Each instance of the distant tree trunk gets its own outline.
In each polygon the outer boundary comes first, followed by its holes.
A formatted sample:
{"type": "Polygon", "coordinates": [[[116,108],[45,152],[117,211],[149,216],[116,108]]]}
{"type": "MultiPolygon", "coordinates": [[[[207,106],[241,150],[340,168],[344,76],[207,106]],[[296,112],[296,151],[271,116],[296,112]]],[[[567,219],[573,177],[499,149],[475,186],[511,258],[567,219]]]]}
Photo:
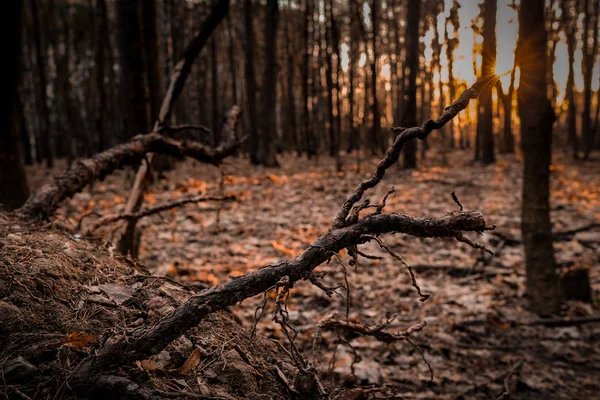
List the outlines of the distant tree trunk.
{"type": "Polygon", "coordinates": [[[372,33],[371,31],[372,47],[371,74],[371,87],[372,97],[371,110],[373,119],[373,123],[371,133],[371,148],[374,154],[378,152],[381,147],[380,143],[381,137],[381,121],[377,90],[377,84],[378,40],[379,24],[380,0],[372,0],[371,11],[371,15],[372,33]]]}
{"type": "Polygon", "coordinates": [[[311,40],[311,29],[313,17],[312,0],[305,0],[304,19],[303,33],[304,35],[304,48],[302,66],[302,92],[303,100],[304,148],[308,158],[310,158],[315,155],[314,141],[312,131],[312,127],[310,115],[309,102],[312,102],[309,81],[310,77],[312,53],[311,40]]]}
{"type": "Polygon", "coordinates": [[[4,21],[0,28],[0,32],[4,45],[4,66],[5,70],[0,79],[0,95],[2,99],[0,106],[0,208],[11,210],[18,208],[24,203],[30,193],[27,182],[22,160],[18,134],[18,86],[20,79],[21,32],[22,18],[22,1],[16,0],[5,4],[3,8],[4,21]]]}
{"type": "Polygon", "coordinates": [[[106,38],[107,26],[107,13],[105,0],[96,0],[95,19],[96,23],[95,39],[95,54],[96,80],[97,100],[95,114],[95,125],[97,140],[97,144],[96,148],[97,152],[103,151],[107,145],[105,136],[104,121],[106,106],[106,93],[104,84],[105,72],[105,46],[104,39],[106,38]]]}
{"type": "Polygon", "coordinates": [[[355,90],[356,81],[355,72],[358,55],[358,43],[360,39],[360,35],[356,26],[360,23],[360,14],[357,2],[350,2],[350,13],[349,17],[350,21],[350,46],[348,66],[349,74],[349,89],[348,96],[349,108],[348,112],[349,124],[349,129],[347,143],[347,151],[350,152],[354,150],[360,151],[360,131],[356,128],[355,119],[355,98],[354,94],[355,90]]]}
{"type": "Polygon", "coordinates": [[[567,120],[568,142],[571,147],[574,160],[579,158],[579,143],[577,129],[577,114],[574,91],[574,67],[575,61],[576,39],[575,34],[576,26],[571,11],[572,2],[568,0],[562,0],[561,4],[564,29],[567,43],[568,63],[568,76],[566,84],[566,99],[568,104],[567,115],[567,120]]]}
{"type": "Polygon", "coordinates": [[[143,133],[148,131],[149,120],[145,92],[145,68],[142,50],[142,42],[140,34],[139,2],[127,0],[116,0],[119,29],[119,44],[120,64],[122,73],[120,82],[120,96],[122,100],[122,110],[124,114],[124,130],[122,138],[127,139],[137,134],[143,133]]]}
{"type": "Polygon", "coordinates": [[[252,0],[244,0],[244,9],[243,13],[246,42],[244,48],[245,55],[244,60],[245,81],[246,89],[246,97],[247,101],[246,110],[248,124],[247,129],[249,137],[248,143],[248,147],[251,163],[256,165],[260,163],[259,158],[259,142],[257,120],[256,101],[256,82],[254,62],[254,50],[255,42],[253,24],[253,9],[252,0]]]}
{"type": "Polygon", "coordinates": [[[211,91],[212,113],[212,145],[217,146],[220,141],[220,135],[221,117],[219,101],[219,78],[218,57],[215,33],[213,34],[210,40],[211,78],[211,91]]]}
{"type": "MultiPolygon", "coordinates": [[[[408,127],[416,126],[417,102],[416,93],[417,95],[417,77],[419,69],[419,28],[421,0],[409,0],[407,8],[406,43],[406,66],[409,70],[405,95],[405,108],[402,120],[402,127],[408,127]]],[[[403,150],[403,164],[404,168],[416,168],[417,164],[416,153],[417,155],[417,146],[415,140],[406,143],[403,150]]]]}
{"type": "Polygon", "coordinates": [[[333,77],[334,73],[333,68],[333,52],[331,18],[332,9],[331,8],[331,3],[329,0],[325,0],[325,42],[324,46],[325,50],[326,66],[325,74],[327,90],[327,121],[329,144],[329,156],[333,158],[336,154],[336,146],[335,127],[333,107],[334,107],[334,90],[333,77]]]}
{"type": "Polygon", "coordinates": [[[142,3],[144,42],[144,48],[146,59],[148,86],[150,97],[150,113],[152,122],[157,119],[163,95],[163,74],[161,69],[163,64],[162,57],[160,34],[160,27],[157,12],[157,0],[144,0],[142,3]]]}
{"type": "Polygon", "coordinates": [[[583,52],[582,66],[584,89],[583,87],[584,100],[582,118],[582,136],[584,149],[584,159],[588,158],[593,148],[594,142],[594,135],[591,119],[592,76],[598,49],[598,28],[597,19],[600,18],[600,10],[599,8],[600,0],[584,0],[584,21],[583,44],[582,54],[583,52]]]}
{"type": "MultiPolygon", "coordinates": [[[[492,90],[490,90],[480,94],[478,102],[478,113],[477,136],[481,152],[481,161],[485,164],[489,164],[495,161],[494,147],[492,90]]],[[[496,24],[497,0],[484,0],[484,6],[483,47],[482,58],[482,77],[488,77],[495,74],[496,56],[496,24]]]]}
{"type": "Polygon", "coordinates": [[[341,132],[342,126],[341,113],[342,115],[341,106],[342,103],[341,98],[340,82],[342,70],[341,63],[339,40],[339,29],[337,25],[333,11],[333,0],[329,0],[330,4],[331,14],[330,12],[332,41],[332,52],[335,57],[335,66],[334,87],[336,99],[335,127],[336,127],[335,133],[336,153],[335,157],[336,161],[336,169],[339,173],[342,169],[342,163],[340,151],[341,149],[341,132]]]}
{"type": "Polygon", "coordinates": [[[286,53],[287,96],[287,116],[288,128],[286,129],[287,143],[288,148],[296,149],[300,155],[300,148],[298,144],[297,135],[296,113],[295,88],[295,70],[294,57],[295,51],[292,38],[290,32],[290,25],[293,27],[292,21],[288,21],[285,25],[286,53]]]}
{"type": "Polygon", "coordinates": [[[527,293],[530,305],[535,312],[544,315],[558,312],[561,304],[560,286],[554,256],[549,200],[549,181],[551,157],[552,126],[555,119],[554,112],[547,98],[546,65],[547,61],[547,34],[545,29],[544,12],[545,0],[529,0],[521,3],[519,15],[519,39],[516,53],[517,63],[521,72],[521,83],[518,90],[518,109],[521,121],[521,132],[524,163],[521,227],[525,251],[527,282],[527,293]]]}
{"type": "Polygon", "coordinates": [[[265,41],[264,64],[264,71],[262,97],[262,101],[263,109],[261,119],[262,123],[261,136],[260,160],[261,164],[268,167],[279,167],[276,157],[276,104],[277,86],[276,88],[278,70],[277,65],[277,41],[279,12],[277,0],[267,0],[266,6],[265,27],[264,35],[265,41]]]}
{"type": "MultiPolygon", "coordinates": [[[[453,69],[454,71],[454,52],[459,43],[458,38],[458,31],[460,28],[460,23],[458,11],[460,6],[457,0],[453,0],[453,3],[450,9],[449,15],[446,20],[445,27],[445,32],[446,50],[448,62],[448,82],[450,101],[454,101],[455,95],[455,83],[453,69]],[[454,33],[452,38],[449,37],[448,24],[453,26],[454,33]]],[[[455,139],[455,124],[453,119],[449,124],[450,128],[449,142],[448,144],[450,149],[456,148],[455,139]]]]}
{"type": "Polygon", "coordinates": [[[45,64],[46,57],[44,55],[42,37],[40,29],[42,23],[38,14],[39,6],[34,0],[30,0],[30,8],[32,17],[33,31],[35,38],[35,48],[37,72],[39,81],[38,84],[39,110],[40,115],[39,119],[41,142],[41,149],[47,165],[49,168],[53,167],[53,155],[50,137],[50,125],[46,91],[47,83],[47,78],[45,64]]]}
{"type": "Polygon", "coordinates": [[[503,127],[503,133],[504,153],[513,154],[515,150],[515,145],[514,136],[512,130],[512,104],[514,96],[515,80],[515,74],[516,68],[513,67],[510,77],[510,84],[507,93],[504,93],[500,80],[498,81],[497,86],[498,95],[502,102],[504,118],[503,127]]]}

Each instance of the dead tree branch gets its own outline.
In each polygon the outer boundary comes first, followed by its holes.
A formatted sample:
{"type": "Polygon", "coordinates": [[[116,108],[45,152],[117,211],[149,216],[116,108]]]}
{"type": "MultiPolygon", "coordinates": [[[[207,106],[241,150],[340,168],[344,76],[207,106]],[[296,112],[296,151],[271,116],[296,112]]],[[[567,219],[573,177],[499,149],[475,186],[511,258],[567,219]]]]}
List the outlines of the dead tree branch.
{"type": "Polygon", "coordinates": [[[204,202],[215,201],[223,202],[224,201],[231,201],[236,199],[236,197],[232,195],[226,196],[213,196],[197,195],[199,196],[188,197],[164,203],[144,210],[136,213],[124,214],[110,214],[98,219],[90,229],[89,232],[93,232],[102,226],[108,224],[121,220],[132,220],[136,221],[142,218],[182,206],[187,204],[204,202]]]}
{"type": "Polygon", "coordinates": [[[330,231],[319,238],[295,259],[278,264],[267,266],[196,295],[150,328],[134,330],[130,336],[110,338],[103,348],[83,361],[72,373],[73,384],[86,386],[94,383],[89,381],[99,373],[109,371],[117,367],[157,353],[182,334],[193,327],[210,314],[262,293],[274,286],[285,276],[289,277],[290,287],[300,280],[308,277],[315,268],[330,258],[332,253],[365,242],[364,234],[377,235],[391,232],[408,234],[419,237],[456,237],[457,233],[463,231],[481,232],[488,228],[482,214],[475,212],[457,212],[438,218],[419,218],[395,213],[367,216],[351,226],[330,231]]]}
{"type": "Polygon", "coordinates": [[[222,159],[232,154],[239,144],[238,142],[216,148],[211,148],[194,141],[176,141],[155,133],[135,136],[132,140],[97,154],[90,158],[73,163],[66,172],[51,183],[44,186],[30,196],[24,205],[17,211],[19,215],[29,220],[44,219],[51,217],[61,202],[79,192],[90,183],[102,179],[116,170],[128,165],[133,165],[141,161],[150,152],[170,155],[178,157],[187,156],[208,164],[218,165],[222,159]]]}
{"type": "Polygon", "coordinates": [[[423,140],[434,130],[442,128],[447,123],[455,117],[458,113],[466,108],[471,100],[477,98],[482,91],[486,90],[493,85],[497,81],[498,77],[494,76],[479,79],[472,87],[463,92],[458,100],[450,106],[446,108],[443,114],[436,120],[429,120],[422,125],[417,127],[407,128],[393,128],[393,130],[399,132],[393,144],[388,150],[386,155],[377,165],[376,170],[370,178],[360,183],[352,194],[347,198],[342,207],[336,216],[333,223],[333,228],[339,228],[348,224],[346,220],[352,208],[362,197],[367,190],[376,186],[383,178],[387,169],[397,162],[405,143],[415,139],[423,140]]]}

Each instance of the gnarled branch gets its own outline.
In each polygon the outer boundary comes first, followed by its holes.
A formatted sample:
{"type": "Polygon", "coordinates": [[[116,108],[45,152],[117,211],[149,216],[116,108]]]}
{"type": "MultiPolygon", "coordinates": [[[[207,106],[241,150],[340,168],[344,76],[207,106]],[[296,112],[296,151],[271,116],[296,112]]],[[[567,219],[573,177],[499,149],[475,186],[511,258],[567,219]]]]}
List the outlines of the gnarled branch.
{"type": "Polygon", "coordinates": [[[436,120],[429,120],[420,126],[409,128],[393,128],[393,130],[399,132],[393,144],[388,150],[386,156],[378,163],[375,171],[371,177],[358,185],[355,190],[346,200],[334,220],[333,225],[334,228],[340,228],[346,225],[346,220],[352,208],[362,197],[367,190],[375,187],[383,178],[387,169],[397,162],[405,143],[415,139],[423,140],[434,130],[442,128],[447,123],[455,117],[458,113],[466,108],[471,100],[478,97],[481,92],[486,90],[494,84],[499,77],[493,76],[479,79],[473,86],[463,92],[458,100],[450,106],[446,108],[443,114],[436,120]]]}

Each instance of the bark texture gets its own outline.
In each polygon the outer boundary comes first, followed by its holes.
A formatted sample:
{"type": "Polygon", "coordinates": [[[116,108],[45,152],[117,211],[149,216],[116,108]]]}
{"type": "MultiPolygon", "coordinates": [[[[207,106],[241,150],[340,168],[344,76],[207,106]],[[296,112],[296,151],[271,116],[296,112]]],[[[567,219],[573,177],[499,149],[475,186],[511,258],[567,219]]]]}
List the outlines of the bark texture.
{"type": "Polygon", "coordinates": [[[518,87],[518,109],[521,121],[521,132],[524,163],[523,181],[522,220],[521,227],[525,251],[527,282],[527,293],[531,309],[540,314],[551,314],[559,311],[561,300],[559,281],[555,263],[550,216],[549,195],[549,184],[551,156],[552,128],[555,118],[553,110],[547,97],[546,66],[547,34],[545,29],[544,0],[531,0],[521,3],[519,15],[519,38],[516,55],[518,65],[521,71],[521,82],[527,82],[518,87]]]}

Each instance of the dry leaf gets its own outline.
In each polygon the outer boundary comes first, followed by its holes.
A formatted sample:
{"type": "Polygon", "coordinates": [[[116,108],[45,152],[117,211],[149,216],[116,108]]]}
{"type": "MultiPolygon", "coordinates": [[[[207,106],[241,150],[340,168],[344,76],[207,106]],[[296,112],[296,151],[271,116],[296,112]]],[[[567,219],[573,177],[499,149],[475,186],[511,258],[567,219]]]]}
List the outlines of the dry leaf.
{"type": "Polygon", "coordinates": [[[278,242],[276,241],[271,241],[271,244],[273,248],[289,256],[294,256],[295,254],[296,253],[292,250],[288,248],[287,248],[278,242]]]}
{"type": "Polygon", "coordinates": [[[201,351],[199,347],[196,347],[195,349],[181,367],[176,370],[176,374],[186,375],[193,371],[198,365],[200,361],[201,357],[201,351]]]}
{"type": "Polygon", "coordinates": [[[75,349],[79,349],[79,350],[88,348],[91,344],[97,340],[95,336],[77,331],[75,331],[70,334],[63,340],[62,345],[68,347],[75,349]]]}
{"type": "Polygon", "coordinates": [[[155,361],[151,360],[140,360],[142,361],[137,361],[136,364],[140,369],[145,370],[149,372],[156,371],[164,371],[164,366],[161,364],[155,361]]]}

